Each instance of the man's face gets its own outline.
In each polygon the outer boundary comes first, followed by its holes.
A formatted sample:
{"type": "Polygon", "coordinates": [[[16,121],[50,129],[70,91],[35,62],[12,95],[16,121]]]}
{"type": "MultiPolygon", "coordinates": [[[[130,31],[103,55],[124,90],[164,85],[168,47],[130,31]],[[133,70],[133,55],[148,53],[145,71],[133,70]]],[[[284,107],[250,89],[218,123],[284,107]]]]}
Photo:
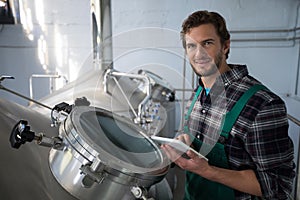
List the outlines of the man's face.
{"type": "Polygon", "coordinates": [[[219,69],[226,60],[225,54],[227,51],[226,45],[221,45],[220,37],[217,34],[215,28],[212,24],[205,24],[191,29],[190,32],[185,35],[186,43],[186,52],[193,69],[198,76],[204,77],[219,73],[219,69]]]}

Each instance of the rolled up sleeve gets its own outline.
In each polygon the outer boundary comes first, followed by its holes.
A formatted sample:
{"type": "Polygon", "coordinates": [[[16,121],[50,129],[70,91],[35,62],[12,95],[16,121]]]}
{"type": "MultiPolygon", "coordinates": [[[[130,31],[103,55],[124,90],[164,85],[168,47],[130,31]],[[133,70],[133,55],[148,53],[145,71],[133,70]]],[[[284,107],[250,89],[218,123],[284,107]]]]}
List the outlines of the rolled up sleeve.
{"type": "Polygon", "coordinates": [[[258,113],[251,127],[251,130],[247,136],[247,143],[246,147],[256,167],[255,171],[262,190],[263,198],[268,199],[287,199],[292,190],[293,180],[295,176],[295,165],[293,161],[294,157],[294,152],[293,143],[288,135],[288,121],[286,115],[286,109],[284,103],[280,100],[272,101],[264,105],[262,109],[258,113]]]}

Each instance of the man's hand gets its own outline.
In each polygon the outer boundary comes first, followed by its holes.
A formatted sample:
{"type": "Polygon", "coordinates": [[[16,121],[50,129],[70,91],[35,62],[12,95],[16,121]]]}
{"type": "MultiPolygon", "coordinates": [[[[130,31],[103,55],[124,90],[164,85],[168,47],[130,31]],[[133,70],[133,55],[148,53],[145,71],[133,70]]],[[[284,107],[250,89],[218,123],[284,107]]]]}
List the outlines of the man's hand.
{"type": "MultiPolygon", "coordinates": [[[[177,165],[183,169],[192,172],[201,176],[209,180],[221,183],[239,191],[251,194],[257,196],[262,196],[260,185],[253,170],[244,170],[238,171],[227,169],[220,168],[213,166],[209,165],[205,159],[200,157],[196,154],[190,150],[186,152],[187,158],[183,157],[182,154],[167,144],[163,144],[161,147],[169,158],[171,160],[177,165]]],[[[176,138],[182,141],[189,145],[191,144],[190,140],[188,135],[184,134],[176,138]]]]}
{"type": "MultiPolygon", "coordinates": [[[[182,155],[182,152],[179,152],[170,146],[166,144],[161,145],[161,147],[165,152],[169,159],[181,168],[185,170],[193,172],[202,176],[205,177],[209,176],[209,171],[211,168],[207,161],[203,158],[200,157],[195,153],[191,151],[190,150],[186,152],[187,157],[182,155]]],[[[190,146],[191,145],[191,141],[189,135],[185,134],[183,134],[175,138],[181,141],[190,146]]]]}

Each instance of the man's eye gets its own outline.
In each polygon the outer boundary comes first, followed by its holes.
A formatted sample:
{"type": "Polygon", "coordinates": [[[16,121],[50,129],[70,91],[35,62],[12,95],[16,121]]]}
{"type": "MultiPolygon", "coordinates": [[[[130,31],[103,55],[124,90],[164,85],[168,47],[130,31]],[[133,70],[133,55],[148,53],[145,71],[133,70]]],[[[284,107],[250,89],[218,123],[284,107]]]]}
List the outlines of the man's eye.
{"type": "Polygon", "coordinates": [[[196,47],[196,45],[194,44],[187,44],[187,49],[195,49],[196,47]]]}
{"type": "Polygon", "coordinates": [[[210,41],[206,41],[202,44],[205,46],[209,46],[213,44],[214,43],[210,41]]]}

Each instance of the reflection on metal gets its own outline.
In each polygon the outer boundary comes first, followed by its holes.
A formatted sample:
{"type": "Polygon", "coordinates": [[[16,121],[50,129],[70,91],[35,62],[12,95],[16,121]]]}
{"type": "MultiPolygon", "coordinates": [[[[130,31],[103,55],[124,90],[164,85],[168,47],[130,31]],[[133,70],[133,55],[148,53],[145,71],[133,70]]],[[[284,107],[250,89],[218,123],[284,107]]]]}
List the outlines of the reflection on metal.
{"type": "Polygon", "coordinates": [[[92,15],[93,41],[93,53],[94,51],[93,59],[97,62],[98,60],[101,65],[96,65],[96,67],[100,67],[100,69],[112,68],[112,34],[111,11],[111,1],[109,0],[91,0],[92,15]]]}
{"type": "Polygon", "coordinates": [[[58,79],[62,78],[63,79],[65,84],[69,83],[68,82],[68,78],[67,80],[66,76],[62,75],[54,74],[50,75],[52,74],[32,74],[30,77],[29,81],[30,97],[31,98],[33,99],[33,78],[45,78],[49,79],[49,87],[50,95],[55,89],[56,91],[55,84],[53,83],[53,79],[58,79]]]}

